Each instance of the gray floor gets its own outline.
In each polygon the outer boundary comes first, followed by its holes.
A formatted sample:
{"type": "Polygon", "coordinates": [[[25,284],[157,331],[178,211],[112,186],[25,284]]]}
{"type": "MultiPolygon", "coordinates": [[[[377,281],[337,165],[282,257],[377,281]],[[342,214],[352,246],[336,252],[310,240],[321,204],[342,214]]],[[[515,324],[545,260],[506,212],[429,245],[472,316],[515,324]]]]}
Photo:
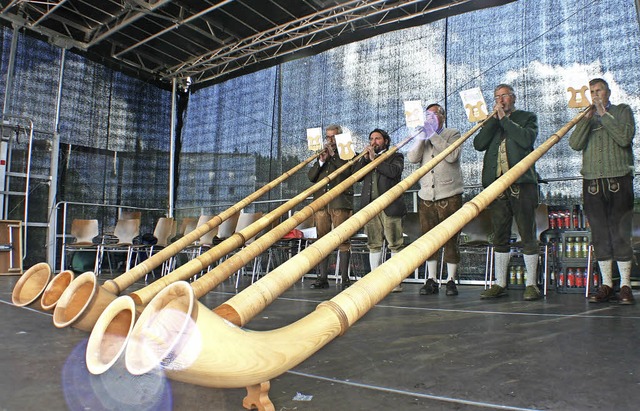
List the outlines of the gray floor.
{"type": "MultiPolygon", "coordinates": [[[[596,305],[587,303],[582,295],[552,293],[543,301],[523,302],[520,291],[511,291],[509,297],[493,301],[479,300],[480,286],[460,286],[460,296],[418,296],[418,284],[407,284],[403,293],[389,295],[342,336],[336,339],[294,369],[271,381],[270,397],[277,410],[465,410],[488,409],[601,410],[636,410],[640,401],[640,306],[596,305]]],[[[72,328],[57,329],[53,326],[51,314],[11,305],[11,292],[18,277],[1,276],[0,281],[1,371],[0,376],[0,410],[182,410],[241,410],[245,389],[213,389],[167,380],[159,374],[133,378],[117,366],[101,376],[90,375],[85,369],[84,356],[87,333],[72,328]]],[[[302,317],[337,293],[337,289],[310,290],[308,282],[298,283],[246,327],[255,330],[275,329],[302,317]]],[[[226,282],[202,300],[209,307],[217,306],[235,292],[233,283],[226,282]]]]}

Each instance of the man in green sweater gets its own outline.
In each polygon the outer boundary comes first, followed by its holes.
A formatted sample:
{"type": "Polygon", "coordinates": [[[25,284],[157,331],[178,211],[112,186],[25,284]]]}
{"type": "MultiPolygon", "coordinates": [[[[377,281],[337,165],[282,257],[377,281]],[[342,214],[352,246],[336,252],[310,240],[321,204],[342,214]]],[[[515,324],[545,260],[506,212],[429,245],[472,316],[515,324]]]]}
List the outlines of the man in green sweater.
{"type": "MultiPolygon", "coordinates": [[[[522,252],[527,273],[524,300],[537,300],[542,296],[537,286],[537,274],[539,247],[536,232],[535,211],[539,202],[537,174],[533,165],[489,206],[494,234],[496,283],[490,288],[481,293],[482,299],[506,296],[507,273],[510,256],[510,244],[512,221],[515,219],[522,241],[522,252]]],[[[485,152],[483,161],[482,184],[485,188],[506,172],[531,152],[538,133],[537,117],[534,113],[515,109],[516,96],[513,88],[506,84],[499,84],[494,91],[494,116],[485,122],[481,130],[474,140],[474,149],[485,152]]]]}
{"type": "Polygon", "coordinates": [[[630,281],[633,253],[631,245],[632,218],[634,202],[633,180],[634,170],[634,161],[632,141],[635,133],[635,124],[633,115],[629,106],[625,104],[613,105],[609,100],[611,92],[607,82],[599,77],[588,82],[593,105],[585,116],[577,125],[569,140],[569,144],[572,149],[582,152],[583,197],[585,213],[590,224],[595,255],[602,275],[602,283],[597,292],[589,297],[590,302],[600,303],[615,300],[622,304],[635,304],[630,281]],[[617,299],[613,289],[612,266],[615,259],[620,275],[620,293],[617,299]]]}

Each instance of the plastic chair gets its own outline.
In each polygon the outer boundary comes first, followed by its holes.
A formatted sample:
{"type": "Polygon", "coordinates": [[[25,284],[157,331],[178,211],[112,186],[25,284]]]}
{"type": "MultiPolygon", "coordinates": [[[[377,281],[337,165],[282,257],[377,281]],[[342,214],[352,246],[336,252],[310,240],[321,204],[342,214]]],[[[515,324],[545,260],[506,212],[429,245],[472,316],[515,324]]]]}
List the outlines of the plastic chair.
{"type": "Polygon", "coordinates": [[[97,219],[74,219],[72,222],[70,233],[74,240],[70,242],[63,241],[61,256],[61,263],[60,268],[63,272],[66,268],[66,255],[68,251],[81,252],[90,252],[94,254],[94,272],[97,273],[98,265],[98,260],[99,244],[93,240],[99,235],[99,227],[97,219]]]}
{"type": "Polygon", "coordinates": [[[136,219],[141,220],[141,212],[139,211],[125,210],[120,210],[119,216],[118,219],[136,219]]]}
{"type": "MultiPolygon", "coordinates": [[[[161,217],[156,223],[153,234],[156,240],[155,244],[141,244],[133,246],[133,250],[136,254],[136,264],[138,261],[138,257],[142,253],[146,254],[147,257],[151,257],[153,253],[158,251],[165,247],[169,244],[169,239],[175,236],[176,232],[176,223],[173,218],[161,217]]],[[[162,263],[161,270],[161,276],[165,273],[170,260],[170,259],[162,263]]],[[[146,282],[149,273],[148,272],[145,278],[146,282]]]]}
{"type": "Polygon", "coordinates": [[[171,240],[174,241],[178,238],[181,237],[195,229],[198,221],[198,219],[194,217],[186,217],[181,220],[180,226],[177,228],[175,237],[171,240]]]}
{"type": "Polygon", "coordinates": [[[97,265],[98,269],[98,272],[101,272],[105,253],[107,254],[107,261],[109,265],[109,270],[113,270],[112,261],[111,263],[110,255],[114,253],[126,253],[125,267],[125,271],[129,271],[133,249],[133,238],[139,235],[140,223],[140,219],[120,219],[116,224],[113,235],[116,239],[116,243],[110,243],[100,244],[99,248],[97,265]]]}
{"type": "MultiPolygon", "coordinates": [[[[213,245],[214,239],[218,232],[219,227],[216,227],[203,235],[190,246],[183,251],[188,254],[190,259],[195,258],[201,255],[206,249],[210,249],[213,245]]],[[[212,215],[201,215],[198,220],[195,229],[205,224],[215,216],[212,215]]],[[[204,270],[200,272],[202,274],[204,270]]]]}
{"type": "MultiPolygon", "coordinates": [[[[239,214],[234,232],[239,232],[243,230],[255,222],[263,216],[263,212],[257,212],[255,213],[241,213],[239,214]]],[[[261,261],[261,256],[255,256],[252,269],[252,283],[255,278],[257,272],[257,268],[261,261]]],[[[238,288],[239,284],[240,275],[244,274],[245,270],[245,267],[243,267],[237,272],[236,284],[236,288],[238,288]]],[[[246,239],[243,248],[253,242],[258,235],[257,233],[255,236],[246,239]]]]}
{"type": "MultiPolygon", "coordinates": [[[[180,260],[180,265],[202,254],[203,250],[206,248],[211,248],[218,231],[218,226],[205,234],[180,251],[176,256],[172,257],[167,265],[166,273],[176,268],[178,264],[178,260],[180,260]]],[[[187,235],[213,218],[213,215],[201,215],[198,219],[189,217],[184,219],[181,224],[181,231],[180,236],[187,235]]]]}

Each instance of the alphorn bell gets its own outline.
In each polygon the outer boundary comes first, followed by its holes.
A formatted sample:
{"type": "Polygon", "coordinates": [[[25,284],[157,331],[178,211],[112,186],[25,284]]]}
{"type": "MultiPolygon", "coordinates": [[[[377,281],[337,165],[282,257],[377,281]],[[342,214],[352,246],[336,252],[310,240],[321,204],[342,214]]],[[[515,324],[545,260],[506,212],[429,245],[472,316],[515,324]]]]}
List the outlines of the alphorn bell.
{"type": "Polygon", "coordinates": [[[151,301],[134,327],[125,355],[126,368],[134,375],[142,374],[162,365],[170,378],[203,386],[234,388],[252,386],[271,379],[294,367],[344,332],[390,292],[467,223],[474,218],[564,136],[585,114],[583,111],[493,183],[443,222],[422,236],[379,267],[328,301],[321,303],[314,312],[288,326],[275,330],[261,332],[247,331],[231,324],[198,302],[188,282],[178,282],[166,288],[151,301]]]}
{"type": "MultiPolygon", "coordinates": [[[[328,204],[336,197],[371,171],[379,164],[415,137],[414,134],[391,148],[371,162],[285,221],[201,277],[193,284],[197,297],[200,298],[274,243],[291,230],[328,204]]],[[[140,306],[147,304],[159,291],[156,282],[127,296],[123,296],[118,299],[131,298],[129,302],[117,301],[105,308],[103,313],[96,322],[88,341],[86,357],[88,369],[95,374],[103,372],[113,365],[124,349],[130,328],[132,324],[127,323],[135,321],[136,313],[140,306]]],[[[365,155],[363,151],[359,156],[365,155]]]]}
{"type": "Polygon", "coordinates": [[[54,312],[54,325],[61,328],[71,325],[78,328],[80,319],[83,321],[82,329],[90,331],[97,318],[109,302],[114,300],[118,294],[168,259],[174,256],[205,234],[219,226],[223,222],[263,195],[317,158],[321,152],[313,155],[221,213],[215,216],[206,223],[192,231],[116,278],[105,282],[102,286],[98,285],[95,275],[82,275],[72,282],[69,286],[59,297],[62,303],[54,312]],[[95,299],[99,299],[103,302],[97,305],[95,299]]]}
{"type": "MultiPolygon", "coordinates": [[[[39,299],[47,286],[51,278],[51,267],[46,263],[38,263],[31,267],[21,275],[12,291],[12,303],[17,306],[23,307],[35,303],[34,305],[40,305],[39,299]]],[[[41,305],[37,308],[42,309],[41,305]]]]}

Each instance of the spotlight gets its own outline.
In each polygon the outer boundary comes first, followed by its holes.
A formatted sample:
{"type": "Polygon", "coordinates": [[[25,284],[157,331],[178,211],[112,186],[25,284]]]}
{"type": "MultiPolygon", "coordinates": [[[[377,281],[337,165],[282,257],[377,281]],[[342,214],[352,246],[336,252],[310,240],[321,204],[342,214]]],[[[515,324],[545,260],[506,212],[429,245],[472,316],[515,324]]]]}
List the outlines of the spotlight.
{"type": "Polygon", "coordinates": [[[192,82],[191,77],[182,77],[177,79],[177,85],[180,91],[185,92],[187,92],[192,82]]]}

